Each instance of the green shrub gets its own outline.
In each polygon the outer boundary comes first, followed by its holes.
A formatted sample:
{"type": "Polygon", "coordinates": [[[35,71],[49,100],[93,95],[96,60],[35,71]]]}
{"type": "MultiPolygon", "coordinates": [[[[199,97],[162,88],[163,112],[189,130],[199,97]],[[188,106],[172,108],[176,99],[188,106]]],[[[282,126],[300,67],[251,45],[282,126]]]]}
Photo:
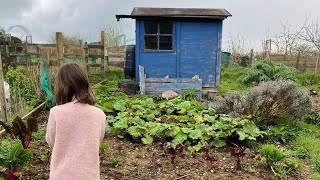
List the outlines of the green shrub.
{"type": "Polygon", "coordinates": [[[290,173],[295,170],[297,170],[301,168],[301,166],[299,163],[292,159],[286,157],[286,155],[283,149],[275,147],[274,145],[265,145],[260,148],[260,153],[262,157],[266,159],[267,163],[268,166],[273,170],[278,173],[282,175],[286,175],[290,173]]]}
{"type": "Polygon", "coordinates": [[[246,74],[241,76],[240,78],[240,82],[245,85],[249,86],[256,85],[263,81],[267,81],[286,80],[295,80],[295,75],[297,72],[297,70],[293,68],[288,67],[282,64],[274,63],[272,61],[268,60],[261,60],[263,61],[258,61],[254,63],[250,69],[248,70],[246,74]]]}
{"type": "Polygon", "coordinates": [[[224,97],[217,98],[217,100],[214,106],[220,113],[224,113],[229,115],[232,117],[237,117],[250,116],[254,118],[258,123],[266,124],[270,124],[274,123],[276,119],[283,118],[291,118],[295,122],[301,121],[304,117],[308,115],[311,110],[312,104],[307,89],[298,87],[295,83],[291,81],[281,81],[277,81],[261,82],[258,86],[250,88],[246,92],[240,93],[230,93],[224,97]]]}
{"type": "Polygon", "coordinates": [[[274,141],[282,143],[285,143],[291,141],[298,133],[299,129],[293,124],[292,124],[290,120],[286,119],[284,120],[278,120],[277,124],[273,126],[268,126],[267,129],[266,133],[267,135],[266,137],[270,138],[274,141]]]}
{"type": "Polygon", "coordinates": [[[275,145],[265,145],[260,148],[260,153],[262,157],[266,158],[267,162],[268,165],[272,165],[277,162],[284,159],[285,158],[285,154],[283,150],[274,146],[275,145]]]}

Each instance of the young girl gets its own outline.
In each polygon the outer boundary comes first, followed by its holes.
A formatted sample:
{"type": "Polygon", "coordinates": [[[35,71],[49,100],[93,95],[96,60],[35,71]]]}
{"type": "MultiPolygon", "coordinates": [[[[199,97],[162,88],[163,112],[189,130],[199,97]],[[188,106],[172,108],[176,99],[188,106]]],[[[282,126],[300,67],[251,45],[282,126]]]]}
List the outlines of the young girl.
{"type": "Polygon", "coordinates": [[[95,102],[88,80],[87,74],[85,72],[78,64],[70,63],[61,67],[56,76],[55,85],[55,93],[57,106],[53,107],[50,111],[46,134],[46,141],[52,149],[52,153],[50,167],[50,180],[100,180],[100,174],[99,147],[105,133],[105,125],[106,117],[102,110],[93,106],[95,102]]]}

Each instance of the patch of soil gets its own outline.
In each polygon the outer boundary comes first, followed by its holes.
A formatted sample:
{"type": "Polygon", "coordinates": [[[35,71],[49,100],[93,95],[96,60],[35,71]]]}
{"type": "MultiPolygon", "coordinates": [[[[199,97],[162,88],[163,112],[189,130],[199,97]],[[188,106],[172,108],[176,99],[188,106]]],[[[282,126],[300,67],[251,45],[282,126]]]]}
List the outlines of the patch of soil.
{"type": "Polygon", "coordinates": [[[320,96],[316,95],[312,96],[311,97],[311,98],[314,102],[317,107],[320,107],[320,96]]]}
{"type": "MultiPolygon", "coordinates": [[[[120,179],[146,179],[144,180],[151,179],[167,180],[176,179],[221,179],[225,180],[234,179],[246,179],[250,180],[261,179],[266,179],[270,180],[275,179],[282,179],[274,175],[259,159],[247,157],[242,162],[243,170],[241,171],[235,171],[235,159],[231,157],[227,149],[217,149],[215,153],[218,157],[218,161],[212,165],[201,157],[201,153],[197,154],[197,159],[190,157],[180,158],[182,157],[177,157],[173,165],[170,158],[161,157],[162,152],[159,144],[147,145],[149,146],[129,142],[125,140],[121,140],[111,135],[107,135],[103,142],[109,145],[108,149],[101,153],[101,175],[103,179],[111,179],[115,180],[120,179]],[[117,165],[110,162],[110,158],[121,156],[123,158],[117,165]],[[119,149],[121,149],[121,153],[119,153],[119,149]]],[[[287,179],[309,179],[310,175],[309,168],[302,162],[303,169],[299,172],[292,173],[287,179]]]]}
{"type": "MultiPolygon", "coordinates": [[[[252,180],[261,179],[269,180],[282,179],[274,175],[272,171],[265,166],[258,158],[250,157],[244,158],[242,165],[243,171],[235,171],[235,160],[230,155],[227,149],[217,149],[215,153],[217,155],[218,161],[211,164],[202,158],[202,153],[197,154],[197,159],[190,157],[177,157],[173,165],[170,158],[161,157],[162,151],[159,142],[148,146],[120,139],[115,136],[108,134],[102,142],[108,146],[105,150],[101,150],[100,154],[101,174],[101,179],[120,180],[148,180],[153,179],[162,180],[195,179],[219,179],[223,180],[240,179],[252,180]]],[[[49,173],[49,162],[51,151],[43,138],[32,142],[30,147],[34,152],[33,156],[23,171],[23,179],[38,180],[48,179],[49,173]]],[[[288,179],[310,179],[309,167],[301,160],[302,168],[299,172],[295,172],[289,175],[288,179]]],[[[45,128],[45,124],[43,124],[41,128],[45,128]]]]}

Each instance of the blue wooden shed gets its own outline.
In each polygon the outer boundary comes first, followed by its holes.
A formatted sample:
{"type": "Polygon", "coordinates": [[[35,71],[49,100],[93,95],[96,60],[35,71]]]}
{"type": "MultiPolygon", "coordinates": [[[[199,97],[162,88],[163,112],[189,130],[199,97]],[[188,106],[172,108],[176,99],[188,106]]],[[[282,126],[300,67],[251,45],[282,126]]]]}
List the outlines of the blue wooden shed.
{"type": "Polygon", "coordinates": [[[190,79],[197,75],[202,79],[202,87],[217,87],[220,82],[221,58],[221,44],[223,20],[232,15],[227,10],[223,9],[178,8],[151,8],[135,7],[130,15],[116,15],[117,20],[124,18],[129,18],[136,19],[136,43],[135,56],[136,80],[139,81],[138,67],[143,65],[146,76],[150,78],[162,78],[167,77],[179,79],[190,79]]]}

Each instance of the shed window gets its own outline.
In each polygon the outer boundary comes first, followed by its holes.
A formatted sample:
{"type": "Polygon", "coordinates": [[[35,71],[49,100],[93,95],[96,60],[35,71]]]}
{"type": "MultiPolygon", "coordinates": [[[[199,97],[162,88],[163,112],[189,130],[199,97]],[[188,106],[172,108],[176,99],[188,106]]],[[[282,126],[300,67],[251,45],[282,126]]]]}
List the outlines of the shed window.
{"type": "Polygon", "coordinates": [[[144,33],[145,31],[144,38],[144,48],[147,50],[171,50],[173,49],[172,44],[173,46],[172,40],[173,42],[173,23],[169,21],[170,22],[164,21],[145,21],[144,24],[144,33]]]}

